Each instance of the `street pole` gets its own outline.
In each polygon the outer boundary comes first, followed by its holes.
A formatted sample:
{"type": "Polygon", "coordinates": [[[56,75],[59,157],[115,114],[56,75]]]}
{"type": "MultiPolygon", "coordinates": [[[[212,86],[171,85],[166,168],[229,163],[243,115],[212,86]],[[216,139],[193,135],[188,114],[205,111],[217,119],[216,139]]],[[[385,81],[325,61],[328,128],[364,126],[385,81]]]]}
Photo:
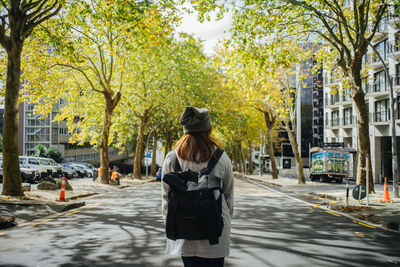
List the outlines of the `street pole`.
{"type": "Polygon", "coordinates": [[[299,76],[301,72],[301,66],[299,62],[296,67],[296,84],[298,87],[296,91],[297,95],[296,104],[296,132],[297,138],[298,150],[300,154],[300,158],[301,156],[301,151],[302,153],[301,144],[301,115],[302,117],[301,110],[301,101],[302,83],[300,82],[300,78],[299,76]]]}

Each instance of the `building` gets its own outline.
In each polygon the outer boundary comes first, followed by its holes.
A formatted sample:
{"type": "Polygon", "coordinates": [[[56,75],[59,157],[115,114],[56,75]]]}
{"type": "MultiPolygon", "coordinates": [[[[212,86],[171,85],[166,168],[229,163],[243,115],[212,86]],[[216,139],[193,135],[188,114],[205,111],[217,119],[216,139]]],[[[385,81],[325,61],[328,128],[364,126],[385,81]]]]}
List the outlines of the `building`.
{"type": "MultiPolygon", "coordinates": [[[[400,98],[398,95],[400,88],[400,22],[399,17],[394,16],[394,7],[389,7],[388,16],[384,18],[372,43],[383,59],[385,64],[391,76],[387,76],[382,63],[370,47],[368,54],[364,58],[368,72],[368,77],[364,77],[363,82],[363,89],[365,93],[366,108],[369,114],[369,128],[371,148],[372,171],[375,182],[380,182],[382,177],[392,178],[392,161],[391,150],[392,144],[391,140],[389,78],[393,82],[393,86],[396,106],[400,106],[400,98]]],[[[333,94],[330,93],[333,86],[341,86],[333,72],[324,72],[325,119],[324,142],[343,142],[346,147],[357,148],[357,133],[355,107],[349,91],[333,94]]],[[[398,145],[399,145],[400,125],[400,109],[395,110],[396,122],[396,133],[398,145]]]]}
{"type": "MultiPolygon", "coordinates": [[[[309,163],[309,153],[310,147],[322,145],[323,139],[323,82],[322,69],[316,73],[312,71],[318,62],[315,60],[314,56],[301,63],[301,75],[306,77],[301,83],[301,87],[298,91],[299,95],[298,103],[300,104],[300,109],[297,110],[297,125],[301,125],[301,126],[297,134],[299,134],[297,141],[301,146],[301,156],[303,160],[303,164],[306,168],[309,163]]],[[[283,167],[291,167],[296,165],[296,163],[286,131],[280,131],[279,136],[281,138],[281,142],[276,145],[280,146],[282,152],[274,155],[281,159],[278,166],[283,167]],[[284,162],[289,163],[284,166],[284,162]]],[[[309,44],[304,45],[305,49],[315,51],[319,49],[319,45],[309,43],[309,44]]],[[[293,77],[293,81],[298,78],[299,72],[297,75],[293,77]]]]}
{"type": "MultiPolygon", "coordinates": [[[[52,112],[48,116],[44,118],[37,114],[35,115],[33,111],[35,104],[26,102],[20,104],[19,111],[19,155],[33,155],[38,144],[42,144],[47,148],[51,146],[60,151],[65,162],[88,162],[95,165],[99,165],[99,160],[100,156],[99,151],[93,149],[89,142],[85,143],[83,146],[69,143],[70,134],[66,125],[65,122],[54,122],[53,120],[55,117],[60,106],[65,104],[63,100],[60,100],[60,102],[54,105],[52,112]]],[[[126,159],[126,154],[121,154],[116,150],[110,147],[109,151],[110,161],[116,161],[126,159]]]]}

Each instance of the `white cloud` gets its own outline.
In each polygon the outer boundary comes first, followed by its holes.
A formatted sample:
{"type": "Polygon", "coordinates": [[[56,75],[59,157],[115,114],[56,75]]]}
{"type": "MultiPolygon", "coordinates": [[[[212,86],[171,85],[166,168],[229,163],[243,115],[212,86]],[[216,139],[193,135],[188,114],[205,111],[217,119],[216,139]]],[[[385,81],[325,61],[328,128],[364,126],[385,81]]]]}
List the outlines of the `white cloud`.
{"type": "Polygon", "coordinates": [[[182,32],[191,33],[202,40],[204,45],[204,50],[206,54],[211,55],[213,49],[219,40],[221,40],[224,38],[229,37],[229,30],[232,21],[232,17],[230,13],[225,14],[221,20],[216,20],[215,16],[211,16],[211,20],[200,23],[197,18],[197,13],[193,12],[192,14],[184,14],[181,25],[177,29],[178,32],[182,32]]]}

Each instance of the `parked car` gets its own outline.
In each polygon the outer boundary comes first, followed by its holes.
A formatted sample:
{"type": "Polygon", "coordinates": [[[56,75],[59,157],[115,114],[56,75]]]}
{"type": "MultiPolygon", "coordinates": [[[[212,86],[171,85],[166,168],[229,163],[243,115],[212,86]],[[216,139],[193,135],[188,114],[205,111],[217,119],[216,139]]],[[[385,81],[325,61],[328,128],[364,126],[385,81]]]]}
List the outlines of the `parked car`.
{"type": "Polygon", "coordinates": [[[94,173],[93,169],[92,169],[84,164],[82,163],[74,162],[73,164],[82,168],[86,171],[88,177],[93,177],[93,173],[94,173]]]}
{"type": "Polygon", "coordinates": [[[163,169],[159,168],[156,174],[156,179],[157,181],[161,181],[162,171],[162,170],[163,169]]]}
{"type": "Polygon", "coordinates": [[[82,178],[87,177],[87,173],[85,169],[84,168],[79,166],[72,163],[65,163],[65,165],[71,168],[78,173],[78,177],[82,178]]]}
{"type": "MultiPolygon", "coordinates": [[[[20,164],[20,170],[22,181],[22,182],[33,183],[38,182],[39,178],[40,180],[40,175],[39,171],[35,169],[25,168],[20,164]]],[[[0,161],[0,181],[3,182],[3,176],[2,161],[0,161]]]]}
{"type": "Polygon", "coordinates": [[[78,174],[73,168],[68,165],[64,164],[61,164],[61,168],[62,174],[63,176],[69,179],[72,178],[78,178],[79,175],[78,174]]]}
{"type": "Polygon", "coordinates": [[[61,165],[60,165],[54,161],[54,160],[50,158],[46,158],[38,157],[38,160],[44,162],[49,166],[51,166],[52,170],[52,176],[55,177],[61,177],[62,173],[61,169],[61,165]]]}
{"type": "Polygon", "coordinates": [[[36,169],[39,170],[40,174],[41,179],[42,178],[46,177],[51,176],[52,172],[52,167],[45,162],[38,159],[39,158],[28,156],[21,156],[19,157],[20,165],[21,163],[24,168],[36,169]]]}
{"type": "Polygon", "coordinates": [[[89,168],[93,171],[94,171],[98,169],[94,166],[88,163],[82,162],[80,164],[85,166],[89,168]]]}
{"type": "Polygon", "coordinates": [[[29,168],[24,168],[20,163],[20,170],[22,178],[22,182],[35,183],[39,181],[40,179],[40,174],[38,170],[29,168]]]}

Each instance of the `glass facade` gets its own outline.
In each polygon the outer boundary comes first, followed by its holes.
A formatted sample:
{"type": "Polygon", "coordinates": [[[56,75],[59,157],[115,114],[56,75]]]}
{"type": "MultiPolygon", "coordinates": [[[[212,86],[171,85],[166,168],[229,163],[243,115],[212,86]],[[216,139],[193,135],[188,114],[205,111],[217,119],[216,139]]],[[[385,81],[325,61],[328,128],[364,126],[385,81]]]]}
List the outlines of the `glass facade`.
{"type": "Polygon", "coordinates": [[[47,148],[51,145],[58,144],[58,128],[53,126],[57,126],[57,123],[51,122],[53,117],[57,115],[56,111],[54,111],[46,117],[42,117],[42,116],[33,112],[35,105],[30,103],[25,103],[24,106],[24,155],[30,155],[34,154],[36,146],[42,144],[47,148]]]}

